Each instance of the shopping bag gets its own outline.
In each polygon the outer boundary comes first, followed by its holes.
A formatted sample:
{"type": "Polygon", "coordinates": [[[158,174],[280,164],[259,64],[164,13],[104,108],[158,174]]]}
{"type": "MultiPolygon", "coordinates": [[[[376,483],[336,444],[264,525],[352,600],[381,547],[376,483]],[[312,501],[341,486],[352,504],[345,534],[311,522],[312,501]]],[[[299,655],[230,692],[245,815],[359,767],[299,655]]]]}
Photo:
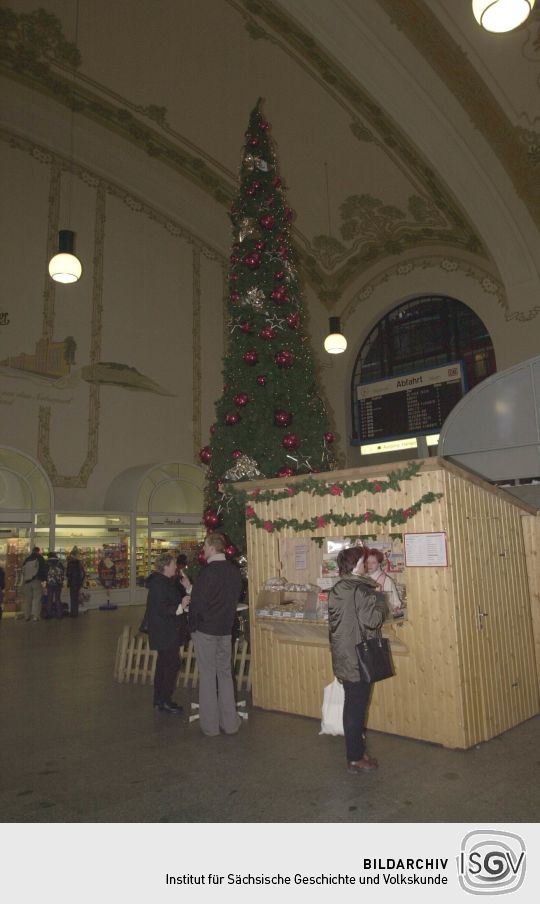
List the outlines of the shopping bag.
{"type": "Polygon", "coordinates": [[[322,713],[321,730],[319,734],[344,735],[343,724],[344,690],[342,684],[335,678],[333,682],[324,688],[324,694],[322,708],[322,713]]]}

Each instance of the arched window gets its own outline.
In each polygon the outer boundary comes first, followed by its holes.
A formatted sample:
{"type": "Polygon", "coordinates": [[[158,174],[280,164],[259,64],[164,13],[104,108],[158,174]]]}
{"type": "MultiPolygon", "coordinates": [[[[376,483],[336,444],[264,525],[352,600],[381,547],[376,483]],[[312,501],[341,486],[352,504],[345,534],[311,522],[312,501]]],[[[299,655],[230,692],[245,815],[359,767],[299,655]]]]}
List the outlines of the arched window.
{"type": "MultiPolygon", "coordinates": [[[[455,299],[438,294],[416,298],[399,305],[382,318],[371,331],[361,348],[353,371],[351,400],[352,406],[353,444],[373,442],[375,438],[366,436],[366,425],[362,423],[358,389],[368,384],[423,372],[453,364],[460,364],[464,393],[496,371],[495,353],[488,331],[481,319],[465,304],[455,299]]],[[[411,435],[412,431],[394,430],[388,432],[387,436],[411,435]]]]}

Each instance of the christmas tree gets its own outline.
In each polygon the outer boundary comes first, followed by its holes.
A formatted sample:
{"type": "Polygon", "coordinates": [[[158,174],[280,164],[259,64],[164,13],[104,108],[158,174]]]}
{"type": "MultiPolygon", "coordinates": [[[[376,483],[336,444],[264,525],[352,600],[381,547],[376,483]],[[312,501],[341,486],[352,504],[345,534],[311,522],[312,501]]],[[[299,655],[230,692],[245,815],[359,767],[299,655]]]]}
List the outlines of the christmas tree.
{"type": "Polygon", "coordinates": [[[212,426],[210,442],[200,452],[201,461],[208,465],[204,520],[207,529],[223,531],[230,539],[229,555],[245,552],[244,506],[236,498],[230,483],[262,477],[285,477],[336,468],[332,446],[334,438],[318,385],[306,327],[290,235],[293,213],[287,205],[267,122],[262,115],[259,101],[251,114],[242,156],[239,194],[231,210],[233,241],[229,273],[229,346],[224,358],[223,395],[216,404],[216,423],[212,426]]]}

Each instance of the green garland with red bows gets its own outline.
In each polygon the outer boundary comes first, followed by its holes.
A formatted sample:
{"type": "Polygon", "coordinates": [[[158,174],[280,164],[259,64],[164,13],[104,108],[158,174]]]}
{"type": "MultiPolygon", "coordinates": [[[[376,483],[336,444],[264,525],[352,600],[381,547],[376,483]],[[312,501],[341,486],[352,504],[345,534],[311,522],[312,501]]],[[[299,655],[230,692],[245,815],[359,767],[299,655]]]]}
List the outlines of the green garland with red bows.
{"type": "Polygon", "coordinates": [[[251,524],[270,533],[288,528],[297,532],[321,529],[329,525],[346,526],[353,524],[362,525],[404,524],[425,506],[438,500],[444,494],[430,492],[425,494],[413,504],[403,509],[390,509],[384,514],[380,514],[369,508],[363,514],[335,514],[331,508],[328,513],[303,520],[280,518],[272,520],[259,517],[251,504],[246,504],[251,499],[259,503],[268,503],[296,496],[303,492],[315,497],[331,496],[348,498],[364,493],[376,494],[390,490],[399,491],[401,483],[417,476],[421,468],[421,462],[411,462],[404,468],[390,472],[384,480],[336,481],[330,484],[311,477],[278,491],[256,489],[249,492],[234,489],[239,502],[246,503],[245,513],[247,521],[251,524]]]}

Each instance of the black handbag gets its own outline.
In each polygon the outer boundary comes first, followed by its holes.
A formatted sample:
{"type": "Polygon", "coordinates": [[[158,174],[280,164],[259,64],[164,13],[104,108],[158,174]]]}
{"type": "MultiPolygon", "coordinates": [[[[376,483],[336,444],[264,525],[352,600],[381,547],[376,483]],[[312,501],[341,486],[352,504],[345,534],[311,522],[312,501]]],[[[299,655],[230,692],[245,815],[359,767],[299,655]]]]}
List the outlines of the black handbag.
{"type": "Polygon", "coordinates": [[[361,642],[355,645],[360,673],[361,680],[367,683],[374,683],[394,676],[394,671],[390,649],[390,644],[387,638],[384,638],[379,630],[376,637],[367,638],[358,616],[358,612],[355,605],[355,610],[362,638],[361,642]]]}

